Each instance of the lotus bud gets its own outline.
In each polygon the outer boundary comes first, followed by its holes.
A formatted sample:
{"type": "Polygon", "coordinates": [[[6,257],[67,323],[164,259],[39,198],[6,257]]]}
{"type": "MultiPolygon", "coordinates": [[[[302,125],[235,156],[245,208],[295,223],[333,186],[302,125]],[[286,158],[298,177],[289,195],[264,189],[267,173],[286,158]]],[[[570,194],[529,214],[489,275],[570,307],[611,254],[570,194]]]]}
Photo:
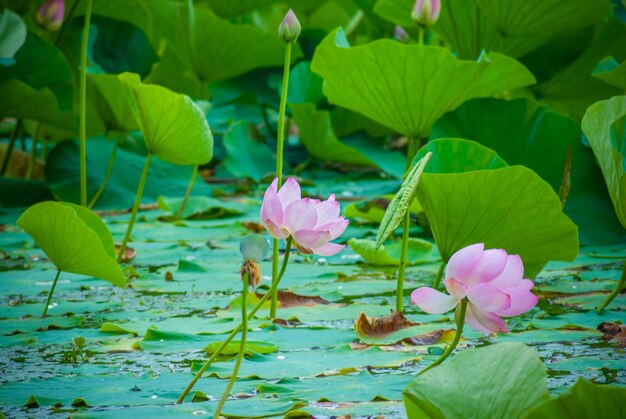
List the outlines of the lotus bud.
{"type": "Polygon", "coordinates": [[[47,30],[54,31],[59,30],[62,25],[65,11],[65,7],[64,0],[46,0],[39,8],[35,16],[36,20],[40,26],[47,30]]]}
{"type": "Polygon", "coordinates": [[[400,26],[397,25],[394,30],[394,35],[395,39],[401,42],[406,43],[409,41],[409,36],[407,32],[400,26]]]}
{"type": "Polygon", "coordinates": [[[281,23],[278,30],[278,34],[280,38],[289,43],[295,43],[301,32],[301,25],[294,12],[290,8],[281,23]]]}
{"type": "Polygon", "coordinates": [[[437,21],[439,17],[441,8],[441,0],[416,0],[410,17],[418,23],[429,27],[434,25],[437,21]]]}

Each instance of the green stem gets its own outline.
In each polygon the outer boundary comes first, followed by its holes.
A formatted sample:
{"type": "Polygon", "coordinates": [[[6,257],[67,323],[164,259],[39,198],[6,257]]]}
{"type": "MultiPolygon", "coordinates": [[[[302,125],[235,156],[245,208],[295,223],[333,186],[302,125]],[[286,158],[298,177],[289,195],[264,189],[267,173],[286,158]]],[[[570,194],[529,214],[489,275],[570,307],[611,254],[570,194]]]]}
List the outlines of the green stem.
{"type": "Polygon", "coordinates": [[[51,300],[53,294],[59,277],[61,272],[60,270],[57,270],[57,273],[52,284],[51,289],[48,295],[47,300],[44,307],[42,315],[42,318],[45,318],[47,313],[48,308],[50,304],[51,300]]]}
{"type": "Polygon", "coordinates": [[[401,312],[403,311],[403,296],[404,282],[406,266],[406,262],[408,251],[408,244],[410,224],[410,212],[408,207],[404,219],[403,228],[402,243],[398,276],[397,280],[396,301],[396,311],[401,312]]]}
{"type": "Polygon", "coordinates": [[[152,154],[148,153],[145,164],[143,169],[134,204],[132,209],[131,216],[128,227],[118,253],[117,258],[118,264],[122,261],[126,247],[131,235],[137,214],[141,201],[147,177],[152,156],[152,154]]]}
{"type": "Polygon", "coordinates": [[[16,142],[19,130],[21,129],[22,121],[21,119],[18,119],[10,137],[8,146],[5,154],[3,160],[2,165],[0,171],[0,176],[4,176],[8,167],[8,164],[16,142]]]}
{"type": "Polygon", "coordinates": [[[37,155],[36,151],[38,140],[41,134],[43,128],[43,124],[41,122],[37,122],[34,133],[31,139],[31,150],[29,162],[26,175],[26,179],[31,179],[34,173],[35,168],[37,159],[37,155]]]}
{"type": "MultiPolygon", "coordinates": [[[[273,284],[278,276],[278,269],[279,247],[279,239],[273,239],[272,254],[272,282],[273,284]]],[[[270,318],[273,319],[276,317],[277,306],[278,300],[277,288],[276,292],[272,292],[270,304],[270,318]]]]}
{"type": "Polygon", "coordinates": [[[92,0],[86,0],[86,9],[84,19],[84,23],[81,50],[80,63],[79,105],[79,131],[80,153],[80,193],[82,206],[87,206],[87,186],[86,163],[86,83],[87,51],[89,35],[91,15],[92,11],[92,0]]]}
{"type": "Polygon", "coordinates": [[[424,35],[425,29],[423,25],[418,25],[418,45],[423,46],[424,44],[424,35]]]}
{"type": "Polygon", "coordinates": [[[625,261],[621,276],[615,288],[607,297],[597,309],[598,314],[602,314],[603,310],[612,302],[621,291],[624,287],[626,283],[626,263],[625,261]]]}
{"type": "MultiPolygon", "coordinates": [[[[193,378],[176,402],[177,404],[181,404],[197,382],[215,359],[219,356],[224,349],[242,329],[242,324],[240,323],[238,327],[234,329],[226,339],[216,350],[203,365],[193,378]]],[[[272,283],[271,287],[266,294],[262,297],[254,308],[250,312],[247,317],[248,320],[252,319],[256,313],[270,297],[277,288],[285,272],[290,253],[292,241],[291,237],[286,240],[285,253],[281,269],[276,281],[272,283]]]]}
{"type": "MultiPolygon", "coordinates": [[[[285,125],[285,118],[287,98],[289,82],[289,77],[291,57],[292,43],[288,42],[286,47],[285,54],[281,99],[279,108],[277,146],[276,159],[276,176],[278,180],[277,190],[281,188],[283,180],[283,161],[284,147],[285,125]]],[[[278,263],[278,240],[274,239],[273,243],[272,266],[272,286],[277,279],[278,263]]],[[[277,305],[277,288],[275,288],[271,295],[270,312],[270,318],[275,318],[277,305]]]]}
{"type": "Polygon", "coordinates": [[[440,284],[441,279],[443,275],[445,266],[446,265],[444,261],[443,260],[440,264],[436,277],[433,283],[433,287],[436,291],[437,290],[440,284]]]}
{"type": "Polygon", "coordinates": [[[247,305],[247,297],[249,282],[249,275],[247,271],[243,276],[242,305],[241,314],[242,312],[242,322],[241,339],[239,351],[231,377],[223,393],[217,408],[214,414],[214,418],[219,418],[222,409],[236,381],[244,355],[248,330],[247,305]]]}
{"type": "Polygon", "coordinates": [[[180,220],[182,216],[183,211],[186,205],[194,185],[198,171],[198,164],[194,165],[194,166],[190,181],[187,188],[186,193],[180,206],[176,216],[176,221],[180,220]]]}
{"type": "Polygon", "coordinates": [[[459,311],[456,321],[457,329],[453,340],[444,353],[434,362],[419,372],[418,375],[422,374],[428,370],[442,363],[453,351],[456,347],[462,335],[466,310],[467,306],[467,299],[463,299],[461,303],[457,308],[457,311],[459,311]]]}
{"type": "Polygon", "coordinates": [[[106,173],[102,183],[96,194],[93,197],[88,206],[89,209],[93,208],[93,207],[97,202],[105,189],[111,175],[117,150],[120,142],[116,141],[113,148],[109,161],[106,173]]]}

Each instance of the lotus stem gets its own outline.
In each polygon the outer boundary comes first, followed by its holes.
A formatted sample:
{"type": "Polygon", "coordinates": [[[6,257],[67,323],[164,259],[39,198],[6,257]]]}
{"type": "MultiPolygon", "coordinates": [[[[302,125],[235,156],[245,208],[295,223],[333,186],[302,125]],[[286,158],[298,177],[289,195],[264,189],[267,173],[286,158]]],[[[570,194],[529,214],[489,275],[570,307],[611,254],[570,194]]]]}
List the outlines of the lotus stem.
{"type": "Polygon", "coordinates": [[[437,273],[435,279],[433,283],[433,287],[436,291],[437,290],[440,284],[442,276],[443,276],[444,270],[446,264],[442,259],[442,262],[441,262],[437,273]]]}
{"type": "Polygon", "coordinates": [[[96,194],[93,197],[88,206],[89,209],[93,208],[101,196],[111,176],[115,158],[117,150],[120,142],[116,141],[113,148],[109,161],[106,173],[102,183],[96,194]]]}
{"type": "Polygon", "coordinates": [[[131,217],[123,240],[118,253],[117,258],[118,264],[122,261],[126,247],[131,235],[141,201],[146,181],[148,174],[150,163],[152,158],[152,154],[148,153],[145,164],[143,169],[131,214],[131,217]]]}
{"type": "Polygon", "coordinates": [[[2,165],[0,169],[0,176],[4,176],[8,167],[9,160],[12,153],[17,139],[18,133],[21,129],[22,124],[22,120],[18,119],[14,128],[10,135],[9,142],[6,152],[3,159],[2,165]]]}
{"type": "Polygon", "coordinates": [[[26,175],[26,179],[32,179],[33,173],[34,175],[34,170],[36,165],[37,157],[36,149],[38,140],[42,130],[43,126],[41,122],[38,122],[35,128],[34,133],[31,140],[31,150],[29,162],[26,175]]]}
{"type": "Polygon", "coordinates": [[[42,315],[42,319],[46,317],[48,308],[50,304],[51,300],[53,294],[59,277],[61,272],[61,270],[57,270],[57,272],[53,282],[44,307],[42,315]]]}
{"type": "Polygon", "coordinates": [[[240,347],[232,374],[226,388],[223,393],[217,408],[214,414],[214,417],[219,418],[222,409],[236,381],[244,355],[248,330],[247,305],[247,297],[249,282],[249,275],[246,271],[243,276],[242,305],[241,314],[242,312],[241,333],[241,338],[240,347]]]}
{"type": "Polygon", "coordinates": [[[607,297],[597,309],[598,314],[602,314],[604,309],[613,301],[622,290],[626,284],[626,263],[625,261],[621,276],[615,288],[607,297]]]}
{"type": "MultiPolygon", "coordinates": [[[[224,349],[242,329],[243,326],[241,322],[230,334],[202,366],[193,378],[176,402],[177,404],[181,404],[197,382],[215,359],[219,356],[224,349]]],[[[286,240],[285,247],[285,252],[281,269],[276,281],[273,281],[271,286],[267,293],[262,297],[254,308],[250,312],[247,317],[248,320],[252,319],[256,313],[270,297],[277,288],[285,272],[287,266],[291,248],[292,238],[290,237],[286,240]]]]}
{"type": "Polygon", "coordinates": [[[181,219],[183,212],[195,183],[196,178],[198,171],[198,164],[194,165],[193,170],[190,181],[187,188],[186,193],[180,206],[175,219],[177,221],[181,219]]]}
{"type": "Polygon", "coordinates": [[[423,46],[424,44],[424,35],[425,29],[423,25],[418,25],[418,45],[423,46]]]}
{"type": "Polygon", "coordinates": [[[453,340],[442,355],[434,362],[419,372],[418,375],[422,374],[428,370],[440,364],[451,354],[458,344],[462,335],[466,310],[468,301],[464,298],[459,306],[457,306],[458,315],[456,320],[456,324],[457,328],[453,340]]]}
{"type": "Polygon", "coordinates": [[[79,103],[79,132],[80,154],[80,187],[81,205],[87,207],[87,185],[86,162],[86,79],[87,51],[89,36],[90,24],[92,9],[92,0],[86,0],[86,7],[81,48],[80,65],[79,103]]]}
{"type": "MultiPolygon", "coordinates": [[[[283,176],[283,163],[286,107],[289,83],[289,78],[291,58],[292,42],[287,42],[286,46],[282,86],[281,99],[279,108],[278,127],[276,161],[276,176],[278,180],[277,190],[282,186],[283,176]]],[[[276,282],[278,275],[278,258],[279,254],[278,239],[274,239],[272,250],[272,283],[276,282]]],[[[277,306],[277,288],[272,291],[270,307],[270,318],[275,318],[277,306]]]]}
{"type": "Polygon", "coordinates": [[[404,218],[403,227],[402,243],[398,276],[397,280],[396,299],[396,311],[401,312],[403,311],[404,279],[405,278],[406,262],[408,251],[408,244],[410,225],[410,211],[408,207],[404,218]]]}

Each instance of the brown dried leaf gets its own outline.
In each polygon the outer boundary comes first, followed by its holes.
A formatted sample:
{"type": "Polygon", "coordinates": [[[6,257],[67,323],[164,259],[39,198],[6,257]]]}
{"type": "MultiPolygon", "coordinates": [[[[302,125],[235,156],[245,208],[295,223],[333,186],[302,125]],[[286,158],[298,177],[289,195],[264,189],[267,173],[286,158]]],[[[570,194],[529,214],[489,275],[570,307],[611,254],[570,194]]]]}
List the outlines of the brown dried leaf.
{"type": "Polygon", "coordinates": [[[621,346],[626,348],[626,325],[609,322],[604,322],[599,325],[597,329],[603,333],[605,333],[603,337],[605,341],[609,341],[613,340],[621,346]]]}

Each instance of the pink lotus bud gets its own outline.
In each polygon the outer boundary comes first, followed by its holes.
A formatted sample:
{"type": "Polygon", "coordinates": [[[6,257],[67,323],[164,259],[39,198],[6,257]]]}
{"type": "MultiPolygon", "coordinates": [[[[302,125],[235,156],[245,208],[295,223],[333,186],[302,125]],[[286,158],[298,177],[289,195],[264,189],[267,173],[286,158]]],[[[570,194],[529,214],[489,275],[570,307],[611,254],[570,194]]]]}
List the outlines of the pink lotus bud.
{"type": "Polygon", "coordinates": [[[433,26],[436,22],[438,20],[441,8],[441,0],[416,0],[411,14],[411,18],[420,24],[428,26],[433,26]]]}
{"type": "Polygon", "coordinates": [[[279,37],[287,42],[291,43],[296,42],[301,32],[301,24],[292,10],[290,8],[282,21],[279,27],[278,32],[279,37]]]}
{"type": "Polygon", "coordinates": [[[302,199],[300,187],[295,179],[289,178],[279,191],[277,187],[278,183],[276,178],[265,192],[260,215],[262,224],[274,238],[284,239],[291,237],[297,249],[304,254],[317,254],[323,256],[331,256],[342,250],[345,246],[329,242],[340,236],[345,230],[350,222],[340,215],[340,205],[332,194],[328,200],[323,201],[306,198],[302,199]]]}
{"type": "Polygon", "coordinates": [[[406,43],[409,41],[409,36],[407,32],[400,26],[397,25],[394,30],[394,36],[397,40],[401,42],[406,43]]]}
{"type": "Polygon", "coordinates": [[[44,29],[52,31],[59,30],[62,25],[64,16],[65,8],[64,0],[48,0],[39,7],[35,16],[36,20],[44,29]]]}
{"type": "Polygon", "coordinates": [[[412,303],[418,306],[424,311],[431,314],[440,314],[451,310],[464,299],[468,300],[465,318],[465,322],[476,331],[484,333],[508,332],[507,325],[499,316],[511,317],[526,312],[536,305],[538,298],[529,291],[535,286],[532,281],[523,278],[524,268],[520,255],[508,255],[503,249],[494,249],[484,250],[484,243],[478,243],[459,250],[451,257],[446,268],[444,284],[449,295],[428,287],[417,288],[411,295],[412,303]]]}

